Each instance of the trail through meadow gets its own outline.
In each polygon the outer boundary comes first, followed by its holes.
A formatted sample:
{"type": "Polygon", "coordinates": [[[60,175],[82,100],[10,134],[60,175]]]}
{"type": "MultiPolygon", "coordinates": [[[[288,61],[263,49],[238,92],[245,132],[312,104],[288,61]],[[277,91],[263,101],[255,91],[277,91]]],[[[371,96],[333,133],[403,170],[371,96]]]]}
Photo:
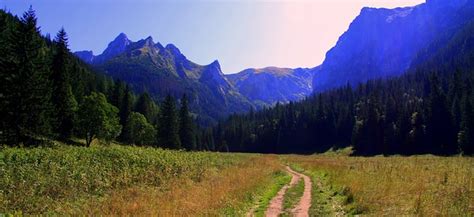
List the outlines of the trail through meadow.
{"type": "Polygon", "coordinates": [[[304,180],[304,190],[303,195],[300,199],[296,206],[291,211],[292,216],[304,217],[309,216],[308,212],[311,205],[311,190],[312,186],[311,183],[311,179],[307,176],[301,173],[296,172],[287,166],[286,169],[288,173],[292,176],[291,182],[281,188],[281,190],[277,194],[270,202],[268,208],[265,213],[265,216],[270,217],[276,217],[283,213],[283,204],[287,190],[293,187],[302,179],[304,180]]]}

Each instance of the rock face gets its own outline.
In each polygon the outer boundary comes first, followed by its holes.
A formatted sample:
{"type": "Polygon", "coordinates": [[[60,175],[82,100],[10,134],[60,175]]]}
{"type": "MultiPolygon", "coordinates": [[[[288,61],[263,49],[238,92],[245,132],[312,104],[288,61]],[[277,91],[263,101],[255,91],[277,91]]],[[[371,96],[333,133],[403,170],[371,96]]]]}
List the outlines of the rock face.
{"type": "Polygon", "coordinates": [[[244,112],[253,107],[253,104],[240,94],[230,82],[225,77],[217,60],[206,66],[199,65],[188,60],[175,45],[169,44],[164,47],[159,43],[155,43],[151,37],[134,42],[130,41],[125,34],[122,33],[114,40],[109,45],[101,55],[95,56],[89,51],[76,52],[77,56],[87,62],[116,79],[123,80],[130,84],[133,89],[139,92],[147,91],[156,99],[161,99],[169,93],[179,99],[184,93],[189,97],[192,111],[197,114],[202,122],[207,123],[211,123],[229,114],[244,112]]]}
{"type": "Polygon", "coordinates": [[[312,93],[312,86],[313,70],[300,68],[296,69],[269,67],[268,68],[258,69],[247,69],[238,73],[229,75],[226,76],[239,91],[243,95],[253,102],[259,105],[271,105],[277,102],[281,102],[284,103],[292,101],[300,100],[312,93]]]}
{"type": "Polygon", "coordinates": [[[326,53],[326,58],[321,67],[314,70],[314,75],[313,87],[315,91],[319,92],[347,84],[356,85],[369,79],[384,78],[402,74],[411,66],[422,50],[426,48],[436,40],[441,40],[443,35],[447,36],[468,19],[464,16],[472,5],[473,0],[429,0],[425,3],[414,7],[390,9],[363,8],[358,16],[351,24],[349,28],[339,39],[336,46],[326,53]]]}

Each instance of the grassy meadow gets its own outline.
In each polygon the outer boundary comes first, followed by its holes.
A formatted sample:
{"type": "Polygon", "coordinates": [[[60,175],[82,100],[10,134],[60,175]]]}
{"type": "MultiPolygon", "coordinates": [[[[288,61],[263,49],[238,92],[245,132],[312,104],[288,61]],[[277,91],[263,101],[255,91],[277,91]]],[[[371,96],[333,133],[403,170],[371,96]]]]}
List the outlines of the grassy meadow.
{"type": "MultiPolygon", "coordinates": [[[[291,177],[285,172],[284,165],[290,165],[293,169],[311,177],[313,183],[310,216],[341,216],[358,214],[376,216],[382,215],[439,216],[474,216],[474,157],[437,157],[433,156],[393,157],[352,157],[328,154],[307,156],[291,155],[280,156],[274,155],[173,151],[150,148],[114,145],[106,146],[94,145],[90,148],[62,145],[52,147],[26,148],[0,148],[0,213],[20,214],[73,215],[204,216],[246,216],[250,211],[255,216],[264,216],[270,201],[282,187],[289,182],[291,177]]],[[[301,182],[289,189],[284,200],[284,215],[290,215],[287,211],[299,201],[304,186],[301,182]]]]}
{"type": "MultiPolygon", "coordinates": [[[[320,192],[327,191],[328,186],[333,191],[332,196],[346,206],[344,212],[347,213],[377,216],[385,215],[390,216],[404,215],[415,216],[474,216],[474,157],[438,157],[434,156],[390,157],[352,157],[332,155],[317,155],[315,156],[284,156],[285,161],[303,168],[306,172],[313,175],[313,182],[318,184],[326,182],[326,186],[321,188],[320,192]]],[[[315,193],[313,202],[320,200],[315,193]]],[[[318,204],[313,204],[313,209],[318,204]]],[[[321,201],[320,205],[325,203],[321,201]]]]}
{"type": "Polygon", "coordinates": [[[112,215],[151,214],[206,214],[235,213],[241,212],[251,206],[257,189],[272,182],[271,176],[279,170],[280,165],[275,157],[254,155],[172,151],[152,148],[135,147],[114,145],[105,147],[95,146],[89,148],[61,145],[51,148],[0,148],[0,213],[27,214],[108,214],[112,215]]]}

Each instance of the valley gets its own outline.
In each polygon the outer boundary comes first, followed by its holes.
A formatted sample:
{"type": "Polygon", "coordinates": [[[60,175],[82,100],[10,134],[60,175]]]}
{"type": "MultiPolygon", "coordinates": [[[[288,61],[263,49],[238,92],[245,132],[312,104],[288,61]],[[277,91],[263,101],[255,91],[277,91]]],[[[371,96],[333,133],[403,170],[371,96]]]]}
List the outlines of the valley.
{"type": "MultiPolygon", "coordinates": [[[[239,72],[224,72],[218,59],[204,65],[191,61],[174,43],[162,44],[150,36],[134,41],[125,33],[118,34],[99,55],[87,50],[73,52],[65,28],[61,28],[53,38],[42,30],[35,10],[31,5],[22,15],[0,9],[0,216],[44,215],[49,216],[272,216],[474,216],[474,0],[428,0],[415,6],[392,8],[363,7],[320,64],[308,67],[278,67],[244,68],[239,72]]],[[[220,37],[253,33],[257,28],[243,34],[219,24],[219,34],[203,38],[185,31],[182,18],[163,10],[152,13],[166,27],[162,31],[177,31],[188,40],[219,41],[220,37]]],[[[240,50],[231,54],[236,58],[255,53],[240,50]]],[[[187,5],[181,2],[167,9],[173,10],[187,5]]],[[[185,7],[191,18],[197,8],[185,7]]],[[[87,31],[75,36],[70,39],[85,38],[87,31]]],[[[140,33],[151,30],[147,21],[140,33]]],[[[297,54],[286,54],[286,59],[297,58],[297,54]]],[[[102,13],[111,9],[105,9],[96,16],[107,19],[102,13]]],[[[138,15],[127,7],[127,15],[138,15]]],[[[268,16],[267,23],[277,17],[268,16]]],[[[41,13],[48,20],[50,13],[41,13]]],[[[132,27],[143,25],[135,22],[132,27]]]]}
{"type": "Polygon", "coordinates": [[[343,216],[360,214],[365,215],[422,215],[461,216],[474,212],[474,158],[422,156],[400,157],[347,157],[348,151],[335,152],[306,156],[195,152],[189,153],[148,148],[113,145],[105,147],[95,144],[91,148],[77,147],[56,143],[54,147],[29,149],[9,148],[0,150],[0,187],[0,210],[5,213],[35,215],[39,214],[56,215],[75,215],[79,214],[98,215],[223,216],[343,216]]]}

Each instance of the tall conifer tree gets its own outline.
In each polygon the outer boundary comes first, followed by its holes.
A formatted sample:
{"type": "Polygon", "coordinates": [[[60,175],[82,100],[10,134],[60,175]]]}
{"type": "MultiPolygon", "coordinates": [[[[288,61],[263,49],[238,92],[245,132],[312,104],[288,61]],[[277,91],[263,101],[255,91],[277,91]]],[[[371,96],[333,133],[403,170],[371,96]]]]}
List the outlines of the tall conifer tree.
{"type": "Polygon", "coordinates": [[[10,125],[12,134],[8,143],[18,144],[20,142],[26,142],[34,137],[48,135],[51,131],[50,125],[51,119],[51,106],[50,99],[51,95],[49,78],[50,74],[46,58],[47,49],[43,39],[40,36],[40,31],[37,25],[37,19],[34,10],[30,7],[28,11],[23,14],[22,18],[17,30],[12,31],[7,40],[10,57],[9,63],[10,78],[7,85],[10,89],[8,95],[9,107],[7,112],[9,117],[1,117],[10,120],[10,125]]]}
{"type": "Polygon", "coordinates": [[[130,130],[128,127],[128,121],[131,113],[132,107],[132,98],[129,85],[126,85],[120,107],[119,115],[120,119],[120,123],[123,127],[122,133],[121,134],[120,139],[125,142],[129,142],[130,138],[130,130]]]}
{"type": "Polygon", "coordinates": [[[175,102],[174,98],[169,94],[162,103],[159,121],[158,140],[158,144],[162,147],[173,149],[181,149],[181,143],[179,137],[179,128],[178,119],[175,102]]]}
{"type": "Polygon", "coordinates": [[[188,102],[186,95],[183,95],[182,99],[181,100],[181,104],[179,114],[179,135],[181,143],[186,150],[195,150],[196,148],[195,140],[194,131],[192,120],[189,113],[188,102]]]}
{"type": "Polygon", "coordinates": [[[55,53],[53,57],[52,68],[52,79],[53,89],[52,102],[55,108],[54,119],[54,129],[61,139],[66,139],[71,136],[75,117],[75,113],[77,110],[77,103],[73,94],[70,82],[71,64],[69,54],[67,35],[63,27],[58,33],[55,39],[55,53]]]}

